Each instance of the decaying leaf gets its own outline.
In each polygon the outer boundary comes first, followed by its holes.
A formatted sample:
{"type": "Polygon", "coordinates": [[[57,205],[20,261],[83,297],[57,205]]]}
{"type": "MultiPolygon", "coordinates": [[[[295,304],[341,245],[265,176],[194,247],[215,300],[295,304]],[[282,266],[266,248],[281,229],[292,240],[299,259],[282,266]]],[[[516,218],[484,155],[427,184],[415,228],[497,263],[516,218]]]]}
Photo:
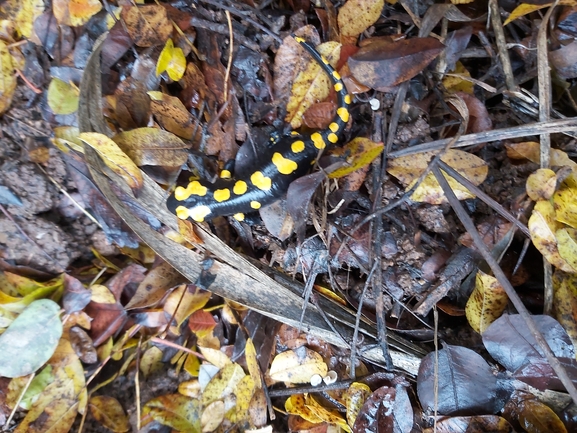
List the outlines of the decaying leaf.
{"type": "Polygon", "coordinates": [[[150,5],[136,6],[123,5],[121,16],[124,21],[128,33],[136,45],[142,47],[149,47],[154,45],[163,44],[168,40],[172,31],[172,24],[168,18],[166,10],[164,6],[159,4],[148,4],[150,5]]]}
{"type": "MultiPolygon", "coordinates": [[[[484,181],[488,173],[488,166],[486,162],[474,155],[460,150],[450,149],[440,159],[456,170],[474,184],[479,185],[484,181]]],[[[424,152],[414,155],[391,159],[387,171],[398,179],[410,189],[428,165],[437,152],[424,152]]],[[[430,173],[411,196],[411,200],[433,204],[441,204],[447,201],[440,186],[430,173]]],[[[458,199],[462,200],[475,197],[471,192],[448,175],[444,174],[458,199]]]]}
{"type": "Polygon", "coordinates": [[[272,379],[276,381],[281,381],[289,383],[309,383],[312,377],[317,374],[323,377],[327,374],[328,369],[326,364],[319,354],[303,346],[295,350],[289,350],[281,353],[276,356],[273,361],[270,368],[269,374],[272,379]]]}
{"type": "Polygon", "coordinates": [[[0,39],[0,114],[3,114],[10,106],[17,82],[14,72],[14,63],[13,58],[9,51],[5,42],[0,39]]]}
{"type": "Polygon", "coordinates": [[[96,133],[81,133],[79,137],[83,142],[89,145],[99,153],[106,165],[125,180],[132,189],[138,190],[142,187],[143,181],[142,174],[139,169],[135,164],[118,146],[114,141],[102,134],[96,133]]]}
{"type": "Polygon", "coordinates": [[[496,278],[481,271],[477,271],[475,287],[466,305],[465,312],[469,323],[474,330],[482,334],[493,321],[500,317],[507,305],[508,298],[504,289],[498,282],[496,278]]]}
{"type": "Polygon", "coordinates": [[[48,88],[47,97],[47,101],[52,111],[56,114],[70,114],[76,112],[78,108],[79,98],[78,88],[75,87],[57,78],[53,78],[48,88]]]}
{"type": "Polygon", "coordinates": [[[370,164],[382,151],[383,147],[383,143],[376,143],[369,139],[361,137],[357,137],[348,143],[337,151],[332,153],[337,156],[341,155],[346,157],[347,166],[335,170],[329,173],[329,178],[339,178],[345,176],[370,164]]]}
{"type": "Polygon", "coordinates": [[[98,422],[108,429],[116,433],[123,433],[130,430],[130,423],[120,403],[113,397],[102,395],[94,396],[89,399],[89,406],[91,413],[98,422]]]}
{"type": "Polygon", "coordinates": [[[546,200],[542,200],[536,203],[531,216],[528,222],[528,227],[531,234],[531,238],[534,245],[545,258],[550,263],[561,270],[568,272],[577,272],[560,256],[556,236],[556,231],[562,228],[561,224],[556,221],[556,214],[552,203],[546,200]]]}
{"type": "Polygon", "coordinates": [[[337,20],[341,33],[342,43],[356,43],[356,38],[379,19],[382,10],[384,6],[384,0],[348,0],[339,10],[337,20]]]}
{"type": "MultiPolygon", "coordinates": [[[[287,115],[285,120],[290,123],[292,128],[296,129],[300,127],[302,123],[302,116],[312,104],[318,101],[322,101],[327,98],[332,87],[328,76],[317,62],[311,59],[305,70],[299,73],[294,81],[290,98],[287,104],[287,115]]],[[[341,44],[334,42],[326,42],[316,47],[319,52],[328,60],[331,66],[335,67],[340,57],[341,44]]]]}
{"type": "Polygon", "coordinates": [[[74,27],[86,24],[92,16],[99,12],[102,8],[102,3],[98,0],[54,0],[52,3],[54,15],[60,24],[62,24],[74,27]]]}
{"type": "Polygon", "coordinates": [[[555,191],[557,183],[557,178],[555,172],[549,169],[539,169],[528,177],[526,184],[527,195],[534,201],[547,200],[551,198],[555,191]]]}

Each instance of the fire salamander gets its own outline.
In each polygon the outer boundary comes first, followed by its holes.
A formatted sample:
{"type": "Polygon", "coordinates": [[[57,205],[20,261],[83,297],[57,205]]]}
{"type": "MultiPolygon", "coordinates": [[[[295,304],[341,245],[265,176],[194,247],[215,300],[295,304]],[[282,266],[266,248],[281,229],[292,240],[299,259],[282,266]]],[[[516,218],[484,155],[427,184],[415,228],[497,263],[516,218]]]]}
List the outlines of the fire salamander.
{"type": "Polygon", "coordinates": [[[335,117],[329,125],[327,130],[315,132],[305,137],[295,133],[278,138],[275,144],[263,152],[250,175],[243,179],[224,178],[222,172],[220,179],[213,183],[201,180],[192,180],[185,186],[177,186],[168,200],[167,207],[181,219],[189,218],[199,223],[221,215],[226,216],[231,215],[239,221],[243,221],[245,213],[252,212],[279,199],[287,190],[292,181],[306,174],[322,149],[337,142],[349,119],[349,106],[351,99],[340,76],[317,50],[302,38],[292,35],[295,39],[321,66],[329,76],[337,95],[338,105],[335,117]]]}

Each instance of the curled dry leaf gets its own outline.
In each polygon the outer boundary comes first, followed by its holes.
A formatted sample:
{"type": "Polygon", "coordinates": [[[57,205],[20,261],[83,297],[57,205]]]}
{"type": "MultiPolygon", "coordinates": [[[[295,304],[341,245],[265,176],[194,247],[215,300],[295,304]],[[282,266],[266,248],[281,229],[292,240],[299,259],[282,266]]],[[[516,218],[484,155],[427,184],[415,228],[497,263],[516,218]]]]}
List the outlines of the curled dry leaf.
{"type": "Polygon", "coordinates": [[[344,397],[347,411],[346,414],[347,421],[349,425],[354,425],[357,417],[363,405],[366,400],[372,393],[370,388],[368,385],[358,382],[353,382],[346,391],[344,397]]]}
{"type": "MultiPolygon", "coordinates": [[[[424,152],[416,155],[412,155],[391,159],[387,171],[410,189],[428,165],[437,152],[424,152]]],[[[456,170],[474,184],[479,185],[484,181],[488,173],[488,166],[486,162],[472,154],[460,150],[450,149],[440,159],[456,170]]],[[[411,200],[433,204],[441,204],[447,201],[440,186],[432,174],[429,174],[411,196],[411,200]]],[[[462,200],[475,197],[470,191],[448,175],[444,174],[458,199],[462,200]]]]}
{"type": "Polygon", "coordinates": [[[527,177],[526,190],[529,197],[535,201],[550,199],[554,194],[557,182],[557,178],[555,172],[549,169],[539,169],[527,177]]]}
{"type": "MultiPolygon", "coordinates": [[[[294,81],[290,98],[287,104],[287,115],[285,120],[290,123],[293,129],[299,128],[302,124],[302,116],[312,104],[327,98],[332,87],[328,76],[317,62],[311,59],[308,64],[305,70],[299,73],[294,81]]],[[[341,44],[335,42],[326,42],[316,47],[320,54],[324,56],[329,62],[331,66],[335,67],[340,57],[341,44]]]]}
{"type": "Polygon", "coordinates": [[[525,431],[533,433],[547,433],[551,432],[560,433],[568,433],[563,423],[551,408],[539,401],[536,397],[531,394],[523,392],[515,391],[510,399],[504,409],[504,416],[513,422],[519,424],[525,431]]]}
{"type": "Polygon", "coordinates": [[[480,416],[473,416],[451,417],[439,420],[436,425],[436,429],[430,428],[423,430],[424,433],[445,433],[468,432],[477,432],[510,433],[514,432],[513,428],[506,419],[496,415],[482,415],[480,416]]]}
{"type": "MultiPolygon", "coordinates": [[[[198,120],[192,116],[180,99],[176,97],[168,95],[158,91],[151,91],[147,93],[151,99],[151,111],[158,123],[167,131],[172,133],[186,140],[192,140],[199,142],[201,138],[202,128],[198,120]]],[[[190,148],[185,143],[181,142],[181,146],[177,146],[175,150],[190,148]]],[[[169,146],[163,146],[161,147],[169,148],[169,146]]],[[[177,165],[182,165],[184,161],[183,162],[177,165]]],[[[171,165],[166,163],[163,165],[171,165]]],[[[186,156],[189,153],[185,152],[186,156]]]]}
{"type": "Polygon", "coordinates": [[[556,221],[555,214],[555,210],[552,203],[546,200],[541,200],[536,203],[531,216],[528,222],[528,228],[531,235],[531,240],[539,252],[544,256],[547,261],[556,267],[566,272],[577,272],[561,256],[559,252],[556,235],[557,230],[562,228],[560,224],[556,221]]]}
{"type": "Polygon", "coordinates": [[[471,327],[477,332],[482,334],[493,321],[500,317],[507,305],[508,299],[505,291],[494,276],[489,275],[479,270],[476,276],[476,282],[475,287],[466,305],[465,310],[466,316],[471,327]]]}
{"type": "Polygon", "coordinates": [[[90,146],[97,151],[106,165],[117,174],[122,177],[133,190],[141,190],[143,183],[142,173],[136,165],[118,146],[114,141],[102,134],[98,133],[90,133],[86,132],[80,134],[79,137],[82,141],[90,146]]]}
{"type": "Polygon", "coordinates": [[[285,351],[277,355],[272,362],[269,373],[272,380],[290,383],[308,383],[313,375],[318,374],[324,377],[328,371],[327,365],[319,354],[301,345],[298,349],[285,351]]]}

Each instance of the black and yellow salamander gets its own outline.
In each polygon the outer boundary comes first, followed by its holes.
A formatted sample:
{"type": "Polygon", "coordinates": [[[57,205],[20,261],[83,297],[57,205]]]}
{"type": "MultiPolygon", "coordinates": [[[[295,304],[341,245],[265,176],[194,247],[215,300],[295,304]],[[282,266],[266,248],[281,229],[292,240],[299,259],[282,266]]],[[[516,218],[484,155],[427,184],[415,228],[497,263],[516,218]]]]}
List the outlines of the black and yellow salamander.
{"type": "Polygon", "coordinates": [[[181,219],[190,219],[199,222],[219,216],[232,216],[238,220],[243,221],[245,213],[253,212],[279,199],[287,190],[292,181],[306,174],[322,149],[337,142],[349,119],[349,106],[351,99],[340,76],[317,50],[302,38],[293,36],[298,43],[317,61],[329,76],[337,95],[338,105],[335,117],[329,125],[327,130],[315,132],[305,137],[294,133],[279,138],[274,145],[264,151],[259,157],[252,174],[242,179],[229,179],[221,178],[213,183],[202,180],[192,180],[185,186],[177,186],[167,202],[167,208],[181,219]]]}

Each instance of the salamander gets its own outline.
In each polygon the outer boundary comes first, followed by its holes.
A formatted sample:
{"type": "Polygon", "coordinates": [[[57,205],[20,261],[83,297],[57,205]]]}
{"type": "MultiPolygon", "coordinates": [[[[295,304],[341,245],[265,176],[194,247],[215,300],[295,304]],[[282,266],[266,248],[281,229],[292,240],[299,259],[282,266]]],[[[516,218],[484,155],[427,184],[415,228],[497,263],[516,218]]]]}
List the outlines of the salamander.
{"type": "Polygon", "coordinates": [[[262,152],[250,175],[238,179],[221,177],[213,183],[201,179],[191,180],[184,186],[177,186],[167,201],[167,208],[183,220],[189,218],[199,223],[217,216],[232,216],[242,222],[246,213],[253,212],[277,200],[285,194],[291,182],[307,173],[322,149],[337,142],[345,128],[349,118],[349,106],[351,99],[341,78],[324,57],[311,45],[301,37],[293,35],[294,39],[312,56],[329,76],[337,95],[338,107],[334,118],[326,130],[314,132],[307,135],[301,135],[295,132],[278,138],[270,137],[276,143],[262,152]]]}

